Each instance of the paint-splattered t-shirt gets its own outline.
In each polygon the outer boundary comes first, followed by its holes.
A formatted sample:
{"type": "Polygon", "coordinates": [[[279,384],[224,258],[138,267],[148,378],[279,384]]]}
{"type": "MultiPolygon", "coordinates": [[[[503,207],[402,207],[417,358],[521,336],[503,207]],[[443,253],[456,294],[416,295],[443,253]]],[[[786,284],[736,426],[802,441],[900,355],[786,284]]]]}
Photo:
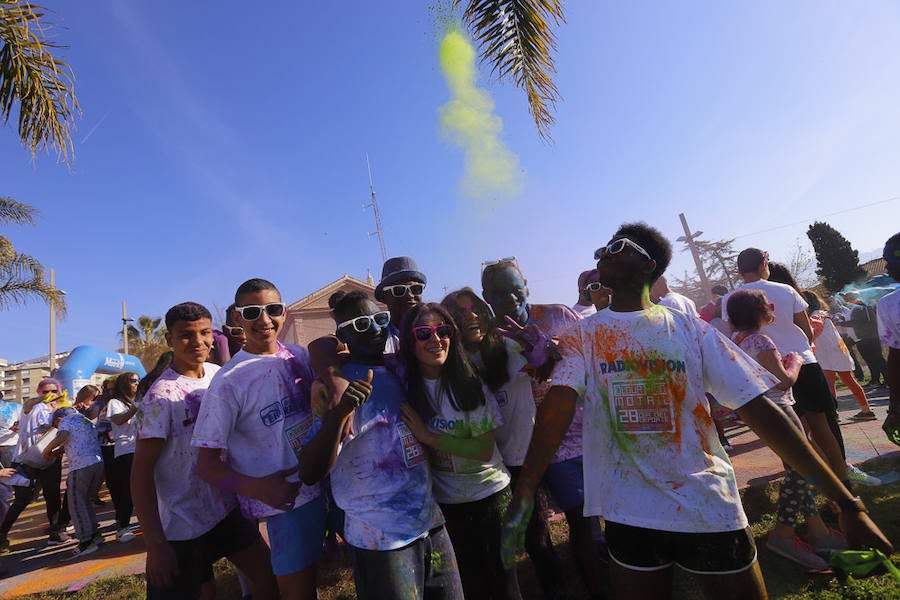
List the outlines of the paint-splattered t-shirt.
{"type": "MultiPolygon", "coordinates": [[[[775,356],[778,361],[783,360],[773,341],[766,335],[758,332],[745,334],[747,332],[735,332],[732,336],[732,340],[745,352],[752,358],[758,361],[758,355],[763,352],[769,351],[773,351],[775,356]]],[[[789,406],[795,404],[791,389],[783,390],[774,387],[766,392],[767,397],[777,404],[784,406],[789,406]]]]}
{"type": "MultiPolygon", "coordinates": [[[[277,353],[270,355],[256,355],[241,349],[214,377],[204,398],[191,442],[194,447],[228,449],[228,464],[237,472],[254,477],[260,477],[297,466],[301,443],[312,423],[310,391],[314,377],[306,348],[278,343],[277,353]]],[[[249,518],[264,518],[285,512],[255,499],[239,495],[238,500],[244,515],[249,518]]],[[[319,497],[322,491],[321,484],[302,486],[292,509],[303,505],[319,497]]],[[[288,476],[288,481],[299,481],[298,475],[288,476]]]]}
{"type": "MultiPolygon", "coordinates": [[[[527,324],[536,326],[556,341],[576,323],[581,319],[569,308],[560,304],[528,304],[529,319],[527,324]]],[[[582,456],[582,406],[577,406],[571,423],[560,444],[551,462],[556,463],[582,456]]],[[[539,406],[552,385],[552,381],[539,381],[532,379],[532,390],[535,404],[539,406]]]]}
{"type": "MultiPolygon", "coordinates": [[[[509,380],[494,393],[504,424],[496,430],[495,439],[505,465],[510,466],[521,466],[524,462],[535,421],[536,409],[531,377],[523,371],[527,362],[520,353],[521,347],[510,339],[504,339],[508,355],[507,367],[509,380]]],[[[480,370],[484,368],[480,354],[472,358],[480,370]]]]}
{"type": "Polygon", "coordinates": [[[206,391],[219,367],[210,363],[205,363],[203,378],[186,377],[169,368],[161,374],[141,400],[136,418],[138,439],[164,439],[165,443],[154,469],[154,477],[160,521],[167,540],[178,541],[194,539],[209,531],[230,513],[237,504],[234,495],[211,485],[196,475],[198,452],[191,444],[195,423],[206,391]]]}
{"type": "Polygon", "coordinates": [[[735,409],[776,385],[777,380],[725,337],[704,322],[658,305],[643,311],[621,313],[605,309],[573,327],[560,341],[563,359],[554,372],[554,385],[568,386],[584,398],[584,437],[585,515],[603,515],[607,520],[641,527],[680,532],[717,532],[737,530],[746,526],[733,468],[717,437],[705,392],[709,390],[724,407],[735,409]]]}
{"type": "Polygon", "coordinates": [[[882,343],[893,349],[900,349],[900,289],[880,298],[877,305],[877,317],[879,337],[882,343]]]}
{"type": "MultiPolygon", "coordinates": [[[[443,523],[443,516],[432,495],[432,482],[424,448],[401,419],[399,405],[405,398],[400,380],[385,367],[364,365],[350,362],[341,369],[349,381],[364,378],[368,369],[373,371],[372,392],[368,400],[353,411],[353,432],[341,445],[335,464],[330,473],[333,496],[338,506],[345,511],[344,539],[354,547],[370,550],[391,550],[403,547],[424,536],[433,528],[443,523]]],[[[319,430],[321,423],[318,419],[310,438],[319,430]]]]}
{"type": "MultiPolygon", "coordinates": [[[[485,498],[505,488],[511,480],[495,444],[492,456],[489,461],[474,460],[431,449],[427,449],[432,470],[434,498],[440,503],[449,504],[471,502],[485,498]]],[[[430,431],[461,439],[471,439],[495,430],[502,424],[502,416],[493,395],[487,387],[483,386],[486,403],[470,411],[456,410],[451,403],[452,390],[442,390],[438,380],[425,379],[428,401],[435,414],[426,424],[430,431]]]]}
{"type": "MultiPolygon", "coordinates": [[[[760,280],[749,283],[745,283],[738,289],[745,290],[755,289],[763,291],[770,304],[774,305],[773,313],[774,317],[773,322],[762,327],[760,331],[772,339],[781,354],[786,355],[792,352],[797,352],[801,357],[803,364],[816,363],[816,358],[808,338],[802,329],[794,323],[794,315],[805,311],[809,305],[796,290],[790,286],[765,280],[760,280]]],[[[727,304],[733,292],[723,297],[722,308],[722,318],[728,321],[727,304]]]]}
{"type": "Polygon", "coordinates": [[[78,413],[68,415],[60,420],[57,428],[60,432],[65,431],[69,432],[69,436],[64,445],[65,453],[68,458],[70,471],[82,469],[101,462],[102,458],[94,424],[84,416],[78,413]]]}

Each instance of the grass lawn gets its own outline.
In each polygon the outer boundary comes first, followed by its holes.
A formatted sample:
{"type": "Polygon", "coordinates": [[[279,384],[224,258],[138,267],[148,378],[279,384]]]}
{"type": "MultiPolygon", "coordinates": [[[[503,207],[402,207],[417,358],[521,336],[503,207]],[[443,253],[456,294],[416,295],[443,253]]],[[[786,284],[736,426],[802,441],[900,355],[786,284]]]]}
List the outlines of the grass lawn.
{"type": "MultiPolygon", "coordinates": [[[[767,551],[765,547],[765,536],[774,524],[778,482],[772,482],[765,486],[748,488],[743,494],[744,506],[750,520],[758,548],[760,561],[770,598],[790,600],[875,600],[900,598],[900,584],[888,573],[857,580],[850,578],[843,582],[832,576],[805,573],[799,566],[767,551]]],[[[873,519],[895,546],[900,546],[900,482],[877,487],[860,487],[857,491],[869,508],[873,519]]],[[[128,600],[144,597],[143,576],[130,576],[98,581],[73,594],[49,592],[21,597],[31,600],[71,599],[76,600],[128,600]]],[[[319,599],[324,600],[355,599],[351,570],[347,561],[324,562],[320,570],[319,599]]],[[[566,571],[565,577],[573,598],[586,599],[588,595],[580,582],[569,551],[564,519],[552,522],[552,533],[555,543],[562,555],[566,571]]],[[[218,598],[224,600],[240,600],[240,590],[234,570],[225,560],[216,565],[218,598]]],[[[519,565],[520,584],[525,599],[537,599],[542,597],[528,558],[521,558],[519,565]]],[[[701,598],[696,581],[689,575],[676,570],[676,598],[690,600],[701,598]]],[[[882,472],[900,469],[900,459],[877,459],[865,463],[866,471],[882,472]]],[[[900,552],[891,557],[895,565],[900,565],[900,552]]]]}

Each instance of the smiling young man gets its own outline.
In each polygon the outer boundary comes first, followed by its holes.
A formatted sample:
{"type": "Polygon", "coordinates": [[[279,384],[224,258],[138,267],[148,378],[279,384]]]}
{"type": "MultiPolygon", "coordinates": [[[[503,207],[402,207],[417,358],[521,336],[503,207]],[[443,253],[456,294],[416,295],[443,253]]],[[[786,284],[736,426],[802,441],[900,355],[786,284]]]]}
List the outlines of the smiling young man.
{"type": "Polygon", "coordinates": [[[709,388],[723,405],[733,409],[781,458],[818,483],[821,490],[837,501],[844,511],[843,519],[850,543],[866,543],[889,553],[891,545],[867,516],[865,506],[846,489],[811,448],[799,430],[763,394],[778,381],[704,321],[650,302],[649,288],[671,260],[671,246],[659,231],[642,223],[624,224],[596,255],[602,283],[613,291],[610,307],[577,324],[559,341],[563,358],[554,371],[554,384],[538,411],[534,433],[504,526],[504,561],[514,561],[532,506],[534,490],[569,424],[580,396],[584,403],[585,514],[605,516],[615,598],[658,598],[671,596],[673,563],[696,574],[706,597],[763,599],[766,592],[731,463],[718,441],[705,392],[709,388]]]}
{"type": "Polygon", "coordinates": [[[325,500],[319,485],[302,486],[296,473],[301,443],[312,423],[310,392],[313,376],[307,351],[299,346],[281,344],[276,338],[285,321],[285,306],[277,289],[271,282],[256,278],[240,284],[235,295],[236,325],[243,328],[246,339],[244,346],[213,378],[198,416],[192,442],[199,450],[197,473],[201,478],[226,491],[236,494],[244,516],[266,521],[271,548],[271,561],[282,599],[314,599],[316,595],[316,564],[321,553],[325,526],[325,500]],[[221,460],[221,450],[227,450],[227,463],[221,460]]]}
{"type": "Polygon", "coordinates": [[[224,555],[250,576],[255,598],[277,598],[277,589],[268,560],[268,550],[255,523],[242,517],[233,494],[222,491],[196,476],[198,451],[190,445],[195,422],[207,388],[219,367],[206,361],[213,343],[212,317],[206,308],[194,302],[185,302],[172,307],[166,314],[166,341],[173,353],[172,363],[151,386],[140,402],[137,420],[137,437],[131,484],[135,511],[141,523],[147,552],[146,563],[147,598],[186,599],[200,598],[202,585],[213,584],[212,564],[224,555]]]}
{"type": "Polygon", "coordinates": [[[406,399],[401,382],[384,364],[384,350],[390,314],[382,310],[363,292],[350,292],[335,303],[333,311],[338,337],[349,348],[349,360],[343,367],[343,374],[353,381],[340,390],[340,401],[317,420],[301,453],[300,470],[304,483],[314,484],[330,473],[331,487],[336,504],[346,513],[343,536],[350,548],[357,594],[362,599],[399,598],[445,600],[461,599],[463,594],[454,552],[444,525],[443,516],[432,495],[430,472],[424,449],[401,418],[400,404],[406,399]],[[353,422],[345,437],[347,421],[353,422]]]}

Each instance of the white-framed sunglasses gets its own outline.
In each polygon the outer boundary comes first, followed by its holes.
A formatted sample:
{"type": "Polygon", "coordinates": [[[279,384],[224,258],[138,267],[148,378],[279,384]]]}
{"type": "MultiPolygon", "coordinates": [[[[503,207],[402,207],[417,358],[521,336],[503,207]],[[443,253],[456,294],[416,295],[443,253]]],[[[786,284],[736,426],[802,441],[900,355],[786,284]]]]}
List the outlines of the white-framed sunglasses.
{"type": "Polygon", "coordinates": [[[371,315],[364,315],[353,318],[338,324],[337,329],[339,330],[345,327],[352,326],[355,331],[359,333],[363,333],[369,330],[374,324],[383,327],[387,326],[390,321],[390,311],[381,311],[371,315]]]}
{"type": "Polygon", "coordinates": [[[234,308],[241,316],[246,321],[254,321],[260,318],[264,310],[270,318],[281,317],[285,312],[286,305],[281,302],[276,303],[271,303],[264,305],[258,305],[236,306],[234,308]]]}
{"type": "Polygon", "coordinates": [[[626,246],[629,246],[649,260],[653,260],[649,253],[639,245],[627,238],[620,238],[605,246],[597,249],[594,254],[594,259],[599,261],[603,254],[617,254],[622,252],[626,246]]]}
{"type": "Polygon", "coordinates": [[[603,290],[604,286],[599,282],[592,282],[585,285],[584,291],[589,292],[597,292],[603,290]]]}
{"type": "Polygon", "coordinates": [[[244,327],[223,325],[222,327],[223,331],[227,336],[234,337],[244,334],[244,327]]]}
{"type": "Polygon", "coordinates": [[[408,293],[414,296],[420,296],[423,292],[426,285],[419,283],[413,284],[399,284],[386,286],[382,289],[385,291],[390,291],[391,295],[397,298],[405,297],[408,293]]]}
{"type": "Polygon", "coordinates": [[[511,257],[500,258],[495,260],[485,261],[481,262],[481,271],[483,272],[486,268],[496,266],[496,265],[511,264],[518,268],[517,256],[509,256],[511,257]]]}

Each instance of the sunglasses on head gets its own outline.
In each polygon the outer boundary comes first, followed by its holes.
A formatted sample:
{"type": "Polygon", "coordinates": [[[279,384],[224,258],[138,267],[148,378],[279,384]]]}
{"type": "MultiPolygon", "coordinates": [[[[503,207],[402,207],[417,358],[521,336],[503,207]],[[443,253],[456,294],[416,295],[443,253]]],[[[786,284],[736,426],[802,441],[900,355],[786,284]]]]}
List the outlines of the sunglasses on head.
{"type": "Polygon", "coordinates": [[[436,326],[424,325],[413,327],[413,333],[416,339],[423,342],[429,340],[435,332],[439,339],[451,339],[455,333],[455,329],[453,325],[444,323],[436,326]]]}
{"type": "Polygon", "coordinates": [[[236,327],[224,325],[222,327],[225,334],[231,337],[235,337],[244,334],[244,327],[236,327]]]}
{"type": "Polygon", "coordinates": [[[594,256],[595,260],[599,260],[605,254],[617,254],[622,252],[626,246],[629,246],[649,260],[653,260],[652,259],[648,252],[639,245],[627,238],[620,238],[605,246],[600,248],[595,251],[594,256]]]}
{"type": "Polygon", "coordinates": [[[603,290],[604,286],[599,282],[590,282],[584,287],[584,291],[591,292],[597,292],[603,290]]]}
{"type": "Polygon", "coordinates": [[[422,294],[425,288],[424,284],[417,283],[415,284],[399,284],[385,287],[384,290],[389,292],[395,297],[399,298],[410,294],[414,296],[418,296],[422,294]]]}
{"type": "Polygon", "coordinates": [[[235,306],[235,309],[245,321],[256,321],[262,314],[263,309],[269,317],[274,318],[281,317],[285,312],[285,304],[281,302],[276,303],[271,303],[264,305],[235,306]]]}
{"type": "Polygon", "coordinates": [[[371,315],[364,315],[353,318],[338,324],[336,329],[341,329],[352,325],[353,329],[359,333],[363,333],[369,330],[374,324],[383,327],[387,326],[390,321],[390,311],[381,311],[371,315]]]}
{"type": "Polygon", "coordinates": [[[481,271],[483,272],[486,268],[491,267],[498,265],[510,264],[514,265],[518,268],[517,256],[511,256],[509,257],[501,258],[496,260],[484,261],[481,264],[481,271]]]}

